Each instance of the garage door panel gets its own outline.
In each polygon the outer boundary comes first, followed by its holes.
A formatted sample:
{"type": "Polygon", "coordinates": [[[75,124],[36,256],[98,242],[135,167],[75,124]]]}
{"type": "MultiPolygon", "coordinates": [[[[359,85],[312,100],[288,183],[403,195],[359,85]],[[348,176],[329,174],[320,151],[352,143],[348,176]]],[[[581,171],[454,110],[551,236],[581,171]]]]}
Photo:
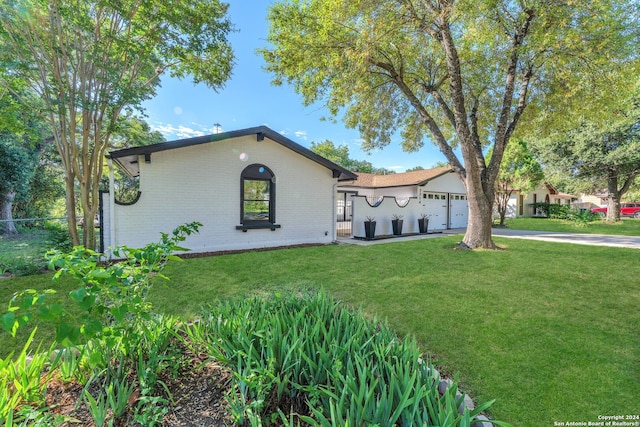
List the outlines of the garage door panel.
{"type": "Polygon", "coordinates": [[[442,230],[447,229],[447,193],[434,193],[430,192],[423,194],[423,201],[426,209],[427,217],[429,220],[429,230],[442,230]]]}
{"type": "Polygon", "coordinates": [[[468,203],[466,195],[462,194],[450,194],[450,228],[463,228],[467,226],[468,218],[468,203]]]}

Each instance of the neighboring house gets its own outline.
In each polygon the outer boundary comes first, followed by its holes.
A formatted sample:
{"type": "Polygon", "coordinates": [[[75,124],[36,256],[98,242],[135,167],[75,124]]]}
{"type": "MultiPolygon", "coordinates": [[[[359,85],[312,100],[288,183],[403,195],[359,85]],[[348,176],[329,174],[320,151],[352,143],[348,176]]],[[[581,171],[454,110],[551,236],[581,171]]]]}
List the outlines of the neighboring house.
{"type": "Polygon", "coordinates": [[[607,207],[608,198],[606,192],[598,192],[594,194],[588,194],[582,193],[574,205],[578,205],[580,208],[589,209],[597,207],[607,207]]]}
{"type": "Polygon", "coordinates": [[[161,232],[170,232],[180,224],[197,221],[203,224],[198,234],[189,236],[184,246],[196,253],[284,246],[289,245],[330,243],[336,239],[336,186],[340,181],[356,179],[353,173],[316,154],[267,127],[263,126],[211,135],[113,151],[108,156],[110,165],[115,164],[130,176],[139,176],[139,199],[130,205],[119,204],[114,198],[113,177],[110,184],[110,193],[103,195],[102,212],[103,228],[101,234],[102,248],[124,245],[138,247],[159,240],[161,232]]]}
{"type": "Polygon", "coordinates": [[[535,203],[549,203],[570,206],[577,198],[576,196],[560,192],[552,185],[546,182],[542,182],[532,191],[523,194],[515,189],[507,205],[506,218],[525,217],[530,217],[545,216],[544,210],[538,209],[534,209],[535,203]]]}
{"type": "Polygon", "coordinates": [[[402,215],[405,222],[404,233],[417,232],[417,218],[423,215],[429,218],[429,230],[441,230],[466,227],[468,218],[468,204],[464,184],[449,166],[432,169],[385,175],[379,175],[356,173],[358,179],[354,181],[345,181],[338,185],[338,214],[345,212],[344,217],[337,220],[347,220],[352,216],[353,229],[351,234],[357,237],[364,234],[363,222],[367,216],[376,218],[380,228],[378,234],[390,234],[390,222],[392,215],[402,215]],[[352,209],[352,215],[345,214],[352,209]]]}

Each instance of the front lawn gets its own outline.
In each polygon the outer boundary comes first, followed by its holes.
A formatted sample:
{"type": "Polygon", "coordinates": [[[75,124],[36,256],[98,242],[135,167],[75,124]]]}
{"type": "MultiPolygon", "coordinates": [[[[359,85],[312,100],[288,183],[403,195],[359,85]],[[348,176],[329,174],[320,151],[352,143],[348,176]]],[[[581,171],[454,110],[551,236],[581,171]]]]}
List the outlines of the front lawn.
{"type": "MultiPolygon", "coordinates": [[[[481,402],[497,398],[491,414],[516,426],[552,426],[556,422],[596,422],[599,415],[638,414],[637,398],[640,394],[640,366],[637,362],[640,339],[640,291],[636,278],[640,276],[639,252],[635,250],[495,238],[504,251],[469,251],[453,249],[460,236],[368,246],[337,245],[236,254],[205,258],[196,258],[170,264],[164,272],[172,281],[159,281],[150,296],[157,311],[178,315],[188,319],[197,316],[201,305],[241,295],[269,294],[283,290],[325,289],[341,300],[364,309],[368,315],[386,318],[397,333],[414,335],[423,349],[437,362],[443,372],[460,375],[461,387],[481,402]]],[[[49,275],[0,280],[0,301],[6,301],[15,289],[50,286],[49,275]]],[[[0,335],[0,346],[3,350],[13,344],[0,335]]]]}
{"type": "Polygon", "coordinates": [[[636,219],[623,219],[619,223],[609,224],[602,220],[598,220],[588,223],[578,223],[560,219],[540,218],[512,218],[506,220],[506,226],[511,229],[559,232],[568,232],[590,234],[640,236],[640,220],[636,219]]]}
{"type": "Polygon", "coordinates": [[[39,272],[46,264],[44,259],[44,255],[48,249],[47,242],[48,235],[46,230],[38,229],[32,230],[22,230],[20,235],[8,237],[4,236],[0,236],[0,275],[4,274],[23,275],[31,274],[39,272]]]}

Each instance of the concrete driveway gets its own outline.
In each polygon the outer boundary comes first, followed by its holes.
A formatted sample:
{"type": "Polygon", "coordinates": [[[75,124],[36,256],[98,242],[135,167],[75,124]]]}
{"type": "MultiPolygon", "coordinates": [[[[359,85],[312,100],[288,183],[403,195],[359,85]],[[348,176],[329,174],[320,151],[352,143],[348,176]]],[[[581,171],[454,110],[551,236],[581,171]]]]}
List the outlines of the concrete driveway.
{"type": "MultiPolygon", "coordinates": [[[[500,228],[493,228],[493,236],[557,242],[587,245],[619,247],[640,249],[640,237],[572,233],[540,231],[518,230],[500,228]]],[[[366,246],[371,245],[429,238],[435,238],[455,234],[464,234],[465,229],[455,229],[451,230],[446,230],[442,233],[437,233],[425,235],[415,235],[393,238],[369,241],[349,238],[339,238],[337,242],[341,243],[361,245],[366,246]]]]}
{"type": "Polygon", "coordinates": [[[631,248],[640,249],[640,237],[607,235],[587,234],[560,232],[517,230],[501,228],[493,228],[493,235],[502,237],[527,239],[587,245],[605,246],[631,248]]]}

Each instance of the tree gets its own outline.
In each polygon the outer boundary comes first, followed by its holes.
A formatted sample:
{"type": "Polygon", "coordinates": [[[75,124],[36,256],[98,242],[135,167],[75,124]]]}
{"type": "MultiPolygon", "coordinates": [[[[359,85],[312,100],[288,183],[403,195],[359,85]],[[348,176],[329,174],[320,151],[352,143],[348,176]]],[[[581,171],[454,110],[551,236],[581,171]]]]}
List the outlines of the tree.
{"type": "Polygon", "coordinates": [[[12,139],[10,135],[5,134],[0,136],[0,220],[4,221],[0,225],[0,230],[4,236],[8,236],[13,235],[18,233],[13,220],[12,209],[15,200],[26,196],[31,179],[33,178],[34,162],[29,153],[12,139]]]}
{"type": "Polygon", "coordinates": [[[25,87],[24,82],[15,79],[10,91],[5,91],[0,98],[0,221],[0,230],[5,235],[12,235],[18,233],[14,220],[14,203],[25,202],[33,197],[34,193],[31,187],[39,176],[39,161],[44,151],[51,145],[52,139],[47,140],[44,136],[48,131],[42,120],[30,110],[23,109],[17,101],[16,92],[24,99],[29,98],[37,104],[37,98],[25,87]]]}
{"type": "MultiPolygon", "coordinates": [[[[495,204],[500,220],[500,226],[504,225],[505,218],[509,200],[515,190],[523,194],[525,194],[534,189],[544,178],[544,174],[539,163],[532,155],[529,150],[525,141],[518,139],[510,143],[505,150],[503,158],[498,175],[495,182],[495,204]]],[[[489,152],[488,157],[492,156],[489,152]]]]}
{"type": "Polygon", "coordinates": [[[620,218],[620,203],[622,198],[634,185],[640,175],[640,99],[636,97],[628,101],[607,123],[585,122],[578,128],[567,130],[547,140],[538,142],[535,147],[538,154],[549,168],[572,177],[576,181],[573,185],[583,191],[590,192],[606,189],[608,204],[606,222],[618,222],[620,218]]]}
{"type": "Polygon", "coordinates": [[[351,159],[349,156],[349,147],[345,144],[336,147],[332,141],[326,140],[320,143],[312,142],[310,146],[310,150],[349,170],[365,173],[373,173],[374,168],[370,162],[351,159]]]}
{"type": "Polygon", "coordinates": [[[610,68],[625,68],[630,58],[637,59],[630,38],[637,38],[637,15],[627,14],[626,4],[613,4],[609,1],[569,2],[550,0],[489,1],[467,0],[294,0],[274,3],[270,8],[269,47],[261,51],[267,63],[267,70],[275,73],[274,84],[289,82],[308,104],[323,101],[332,116],[343,112],[346,125],[359,128],[366,149],[390,144],[399,130],[404,150],[418,150],[429,135],[466,186],[469,205],[469,222],[461,245],[473,248],[496,248],[490,235],[495,183],[504,151],[523,118],[528,104],[535,109],[566,113],[569,109],[589,106],[575,101],[589,92],[592,100],[604,97],[612,91],[596,91],[598,83],[603,86],[610,68]],[[491,159],[485,160],[483,149],[493,146],[491,159]],[[600,79],[587,80],[598,71],[600,79]],[[463,160],[455,152],[458,147],[463,160]]]}
{"type": "MultiPolygon", "coordinates": [[[[66,210],[73,244],[80,244],[76,218],[76,184],[79,192],[78,198],[84,222],[83,245],[92,248],[95,240],[93,221],[98,208],[98,190],[103,170],[103,158],[121,113],[128,109],[137,108],[142,101],[153,96],[160,76],[166,72],[180,79],[191,73],[195,82],[203,82],[215,89],[220,87],[230,77],[233,55],[226,38],[232,26],[226,17],[227,5],[215,0],[174,1],[148,0],[0,0],[0,42],[3,48],[0,52],[0,65],[4,88],[10,88],[13,79],[23,80],[38,94],[45,106],[40,111],[51,127],[65,173],[66,210]]],[[[29,101],[24,99],[24,106],[31,108],[29,101]]]]}
{"type": "MultiPolygon", "coordinates": [[[[163,135],[158,131],[152,131],[148,123],[141,118],[131,115],[127,115],[120,118],[118,126],[113,135],[112,146],[115,149],[144,146],[166,141],[163,135]]],[[[138,177],[129,177],[117,168],[114,172],[115,178],[114,186],[115,200],[126,203],[135,201],[139,195],[139,181],[138,177]]]]}
{"type": "Polygon", "coordinates": [[[407,169],[406,168],[406,172],[416,171],[425,170],[425,168],[421,166],[415,166],[415,167],[407,169]]]}

